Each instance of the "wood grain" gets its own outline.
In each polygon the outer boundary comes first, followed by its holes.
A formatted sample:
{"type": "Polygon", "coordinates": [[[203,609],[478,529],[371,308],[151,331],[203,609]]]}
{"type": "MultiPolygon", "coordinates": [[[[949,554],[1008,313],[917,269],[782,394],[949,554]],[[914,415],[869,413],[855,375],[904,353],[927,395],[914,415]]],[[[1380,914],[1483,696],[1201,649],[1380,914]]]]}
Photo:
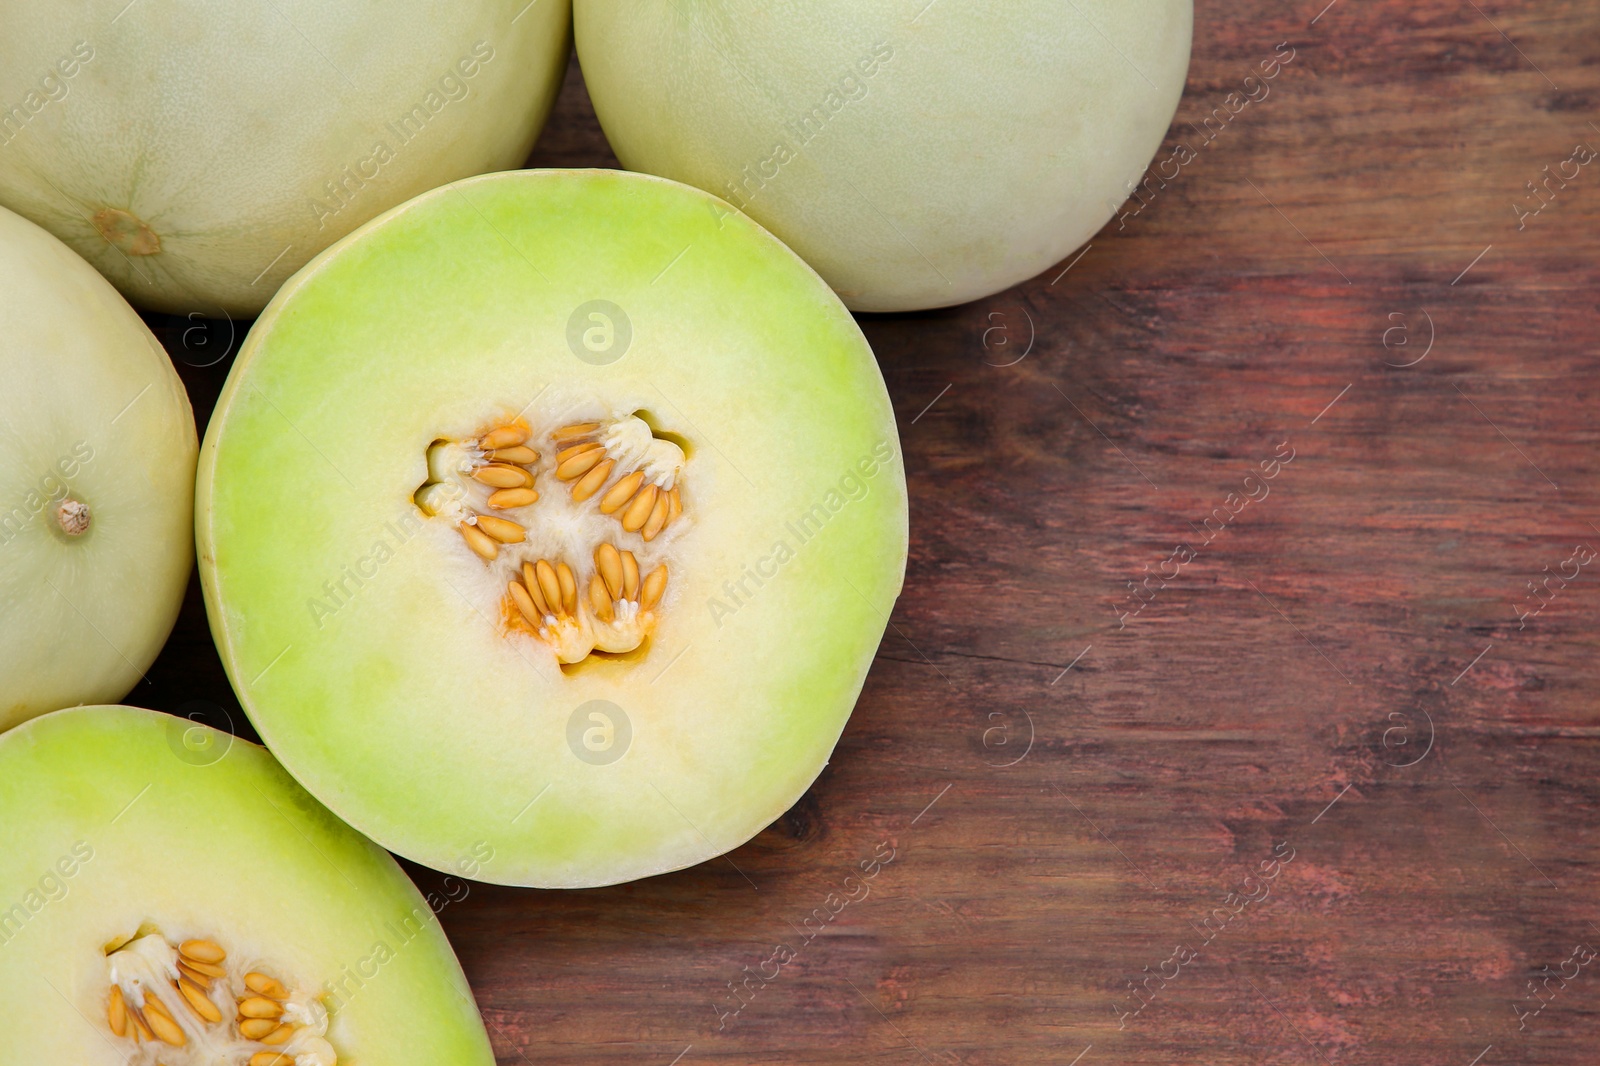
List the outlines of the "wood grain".
{"type": "MultiPolygon", "coordinates": [[[[993,298],[949,311],[863,318],[899,412],[912,496],[912,554],[905,592],[835,760],[799,806],[726,860],[619,888],[551,894],[478,886],[439,914],[479,997],[501,1063],[1356,1063],[1592,1063],[1600,973],[1549,983],[1538,1015],[1528,983],[1600,939],[1596,908],[1599,573],[1557,583],[1537,616],[1529,589],[1585,545],[1600,549],[1600,348],[1595,341],[1600,170],[1589,166],[1520,230],[1512,204],[1581,142],[1600,145],[1600,8],[1577,0],[1377,1],[1203,3],[1187,92],[1161,157],[1188,143],[1196,156],[1136,214],[1106,226],[1082,258],[993,298]],[[1198,126],[1281,41],[1295,50],[1267,98],[1244,108],[1209,142],[1198,126]],[[795,954],[734,1016],[730,984],[760,970],[780,944],[795,954]],[[828,915],[860,860],[890,849],[866,896],[828,915]],[[1271,481],[1244,480],[1291,450],[1271,481]]],[[[131,702],[201,713],[246,734],[193,594],[169,646],[131,702]]],[[[574,68],[534,165],[614,166],[574,68]]],[[[205,417],[229,364],[202,365],[243,326],[153,317],[205,417]]]]}

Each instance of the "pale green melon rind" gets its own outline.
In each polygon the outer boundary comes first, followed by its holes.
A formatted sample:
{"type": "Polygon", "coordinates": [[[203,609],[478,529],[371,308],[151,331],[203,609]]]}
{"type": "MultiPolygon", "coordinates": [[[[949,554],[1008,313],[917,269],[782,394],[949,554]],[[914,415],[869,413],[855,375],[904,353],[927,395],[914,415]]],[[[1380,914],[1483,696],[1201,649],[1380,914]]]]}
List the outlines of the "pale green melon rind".
{"type": "Polygon", "coordinates": [[[315,802],[259,747],[168,715],[127,707],[87,707],[59,711],[34,719],[0,738],[0,824],[5,825],[6,847],[0,850],[0,997],[29,1022],[11,1026],[0,1048],[0,1066],[30,1066],[39,1062],[123,1063],[132,1046],[119,1046],[103,1024],[107,988],[103,946],[150,921],[171,937],[211,935],[241,958],[256,958],[320,992],[343,981],[342,1005],[334,1013],[329,1036],[344,1063],[424,1061],[491,1064],[494,1058],[465,979],[429,905],[391,858],[315,802]],[[377,962],[380,942],[389,948],[387,961],[377,962]]]}
{"type": "Polygon", "coordinates": [[[0,201],[61,237],[140,306],[216,317],[255,315],[282,282],[319,250],[384,210],[451,179],[521,165],[546,119],[565,74],[570,46],[569,0],[360,0],[332,5],[315,0],[251,0],[130,5],[124,0],[92,0],[48,8],[18,0],[0,0],[0,166],[0,201]],[[154,255],[127,255],[102,237],[91,218],[106,207],[129,211],[149,225],[162,242],[154,255]]]}
{"type": "Polygon", "coordinates": [[[0,349],[0,634],[0,730],[61,707],[119,699],[133,687],[159,652],[179,613],[192,563],[193,478],[198,442],[187,394],[165,351],[144,323],[109,283],[58,239],[27,220],[0,207],[0,319],[6,330],[0,349]],[[67,496],[89,506],[89,530],[76,538],[62,534],[54,507],[67,496]]]}
{"type": "MultiPolygon", "coordinates": [[[[1099,231],[1135,189],[1170,125],[1185,83],[1194,18],[1192,0],[1013,0],[1005,5],[849,0],[775,4],[759,0],[574,0],[575,39],[587,89],[606,137],[623,165],[709,189],[750,214],[811,263],[856,311],[901,311],[958,304],[1000,291],[1046,270],[1099,231]]],[[[1210,102],[1226,124],[1233,96],[1221,88],[1210,102]]],[[[1174,177],[1163,169],[1143,197],[1174,177]]]]}
{"type": "Polygon", "coordinates": [[[424,196],[376,221],[313,262],[275,298],[247,340],[210,424],[198,479],[197,532],[212,628],[241,700],[270,748],[313,793],[376,841],[417,861],[444,869],[480,843],[495,852],[478,875],[489,881],[557,887],[611,883],[698,863],[748,839],[801,795],[825,763],[855,701],[904,573],[907,508],[892,411],[880,376],[856,324],[815,274],[777,241],[712,197],[660,179],[603,172],[536,172],[475,178],[424,196]],[[636,396],[665,420],[709,432],[688,491],[702,506],[694,571],[673,577],[680,605],[668,612],[646,675],[551,678],[530,667],[483,618],[463,608],[444,556],[453,539],[417,536],[348,607],[319,627],[308,619],[305,594],[404,516],[426,442],[452,419],[482,418],[486,402],[524,402],[548,383],[636,396]],[[710,596],[759,558],[790,519],[817,501],[877,447],[873,478],[747,603],[716,627],[708,622],[710,596]],[[631,311],[636,338],[629,355],[607,368],[580,363],[565,347],[567,312],[591,297],[613,298],[631,311]],[[610,767],[581,764],[565,745],[566,716],[587,698],[608,698],[632,710],[634,748],[610,767]]]}

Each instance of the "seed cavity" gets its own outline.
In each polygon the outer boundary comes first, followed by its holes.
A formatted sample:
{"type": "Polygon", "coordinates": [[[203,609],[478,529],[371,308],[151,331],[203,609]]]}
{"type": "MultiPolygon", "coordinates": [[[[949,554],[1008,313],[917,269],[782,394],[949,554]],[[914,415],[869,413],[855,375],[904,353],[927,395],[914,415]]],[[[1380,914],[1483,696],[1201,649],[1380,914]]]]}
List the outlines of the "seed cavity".
{"type": "Polygon", "coordinates": [[[576,664],[594,653],[621,654],[641,648],[657,626],[668,582],[668,569],[650,545],[684,518],[682,482],[687,459],[682,445],[656,433],[642,417],[628,416],[566,423],[541,434],[520,419],[495,425],[473,438],[437,437],[426,449],[427,480],[413,496],[420,510],[455,527],[471,554],[502,578],[501,616],[506,632],[530,637],[549,648],[560,664],[576,664]],[[559,503],[554,512],[536,507],[542,497],[536,486],[541,475],[567,485],[574,507],[559,503]],[[596,545],[584,513],[612,517],[618,525],[596,545]],[[647,576],[641,577],[640,550],[653,558],[647,576]]]}
{"type": "Polygon", "coordinates": [[[105,1014],[110,1034],[134,1045],[127,1061],[137,1066],[206,1066],[248,1063],[277,1066],[336,1066],[338,1056],[325,1038],[329,1018],[323,1003],[260,966],[240,966],[215,939],[193,937],[175,944],[147,925],[132,938],[108,947],[106,961],[109,984],[105,1014]]]}

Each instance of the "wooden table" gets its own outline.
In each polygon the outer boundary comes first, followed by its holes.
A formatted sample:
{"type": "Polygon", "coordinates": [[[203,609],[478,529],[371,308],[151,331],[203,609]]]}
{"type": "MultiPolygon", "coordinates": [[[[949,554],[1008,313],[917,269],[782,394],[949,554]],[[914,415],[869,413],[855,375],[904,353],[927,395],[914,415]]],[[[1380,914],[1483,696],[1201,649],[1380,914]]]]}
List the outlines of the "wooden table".
{"type": "MultiPolygon", "coordinates": [[[[1200,3],[1189,88],[1161,156],[1186,142],[1197,158],[1082,254],[1017,289],[947,312],[863,318],[899,413],[912,495],[911,560],[904,594],[835,761],[799,805],[730,858],[643,882],[590,892],[529,892],[477,885],[442,913],[505,1064],[612,1063],[1418,1064],[1595,1063],[1600,975],[1580,947],[1598,943],[1600,668],[1595,659],[1600,572],[1581,561],[1600,546],[1599,166],[1586,166],[1534,216],[1528,186],[1600,136],[1600,8],[1585,0],[1357,0],[1200,3]],[[1266,98],[1245,108],[1210,142],[1196,127],[1282,41],[1296,52],[1266,98]],[[875,852],[892,855],[863,897],[831,915],[845,876],[875,852]],[[729,986],[760,972],[781,944],[796,957],[737,1001],[729,986]]],[[[167,650],[131,702],[200,710],[249,734],[213,651],[196,588],[167,650]]],[[[229,325],[154,317],[205,417],[228,368],[229,325]]],[[[533,165],[613,165],[574,69],[533,165]]]]}

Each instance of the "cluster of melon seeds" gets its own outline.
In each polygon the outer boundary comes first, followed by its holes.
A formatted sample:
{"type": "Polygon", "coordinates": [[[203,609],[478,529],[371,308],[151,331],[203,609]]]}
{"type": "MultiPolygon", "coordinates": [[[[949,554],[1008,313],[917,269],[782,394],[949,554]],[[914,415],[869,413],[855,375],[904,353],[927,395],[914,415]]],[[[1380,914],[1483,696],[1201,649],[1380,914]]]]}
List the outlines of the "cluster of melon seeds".
{"type": "Polygon", "coordinates": [[[580,503],[594,496],[614,472],[620,476],[599,500],[598,509],[602,514],[615,515],[625,531],[639,532],[645,541],[651,541],[682,513],[681,493],[677,485],[685,463],[684,452],[671,441],[654,437],[648,425],[634,416],[605,425],[597,422],[578,423],[557,429],[551,436],[558,449],[555,473],[559,480],[570,482],[572,499],[580,503]]]}
{"type": "Polygon", "coordinates": [[[326,1008],[311,995],[290,988],[271,974],[230,961],[226,951],[211,939],[186,939],[174,946],[159,932],[143,933],[106,951],[109,982],[106,1016],[111,1033],[135,1044],[128,1062],[141,1066],[335,1066],[338,1057],[325,1038],[328,1024],[326,1008]]]}
{"type": "Polygon", "coordinates": [[[487,566],[503,570],[505,585],[501,614],[507,632],[526,634],[548,646],[562,664],[578,663],[595,652],[622,654],[640,648],[656,627],[669,573],[663,558],[641,578],[640,554],[684,517],[681,483],[687,459],[680,445],[656,436],[643,418],[626,416],[565,424],[540,437],[520,418],[467,440],[436,439],[427,450],[428,482],[415,494],[415,502],[427,514],[455,525],[467,547],[487,566]],[[568,485],[570,502],[543,498],[536,486],[541,474],[568,485]],[[544,521],[551,535],[531,538],[559,551],[540,551],[529,539],[544,521]],[[596,515],[609,519],[603,526],[592,520],[596,515]],[[572,552],[573,538],[584,543],[572,552]]]}

